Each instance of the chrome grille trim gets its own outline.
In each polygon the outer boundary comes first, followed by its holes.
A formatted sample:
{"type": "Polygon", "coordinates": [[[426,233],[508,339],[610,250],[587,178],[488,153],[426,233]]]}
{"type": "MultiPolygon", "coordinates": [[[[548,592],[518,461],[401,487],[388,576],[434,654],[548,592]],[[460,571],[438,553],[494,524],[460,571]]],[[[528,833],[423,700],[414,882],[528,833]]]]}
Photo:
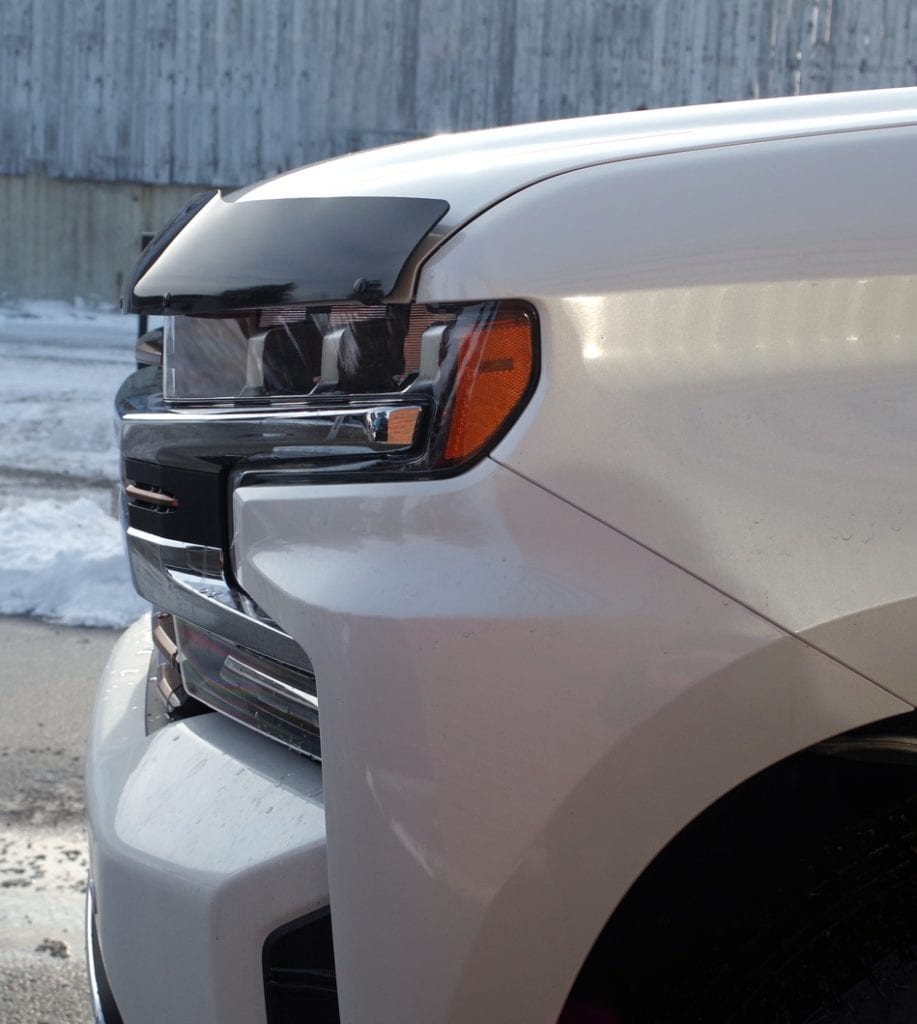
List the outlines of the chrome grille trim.
{"type": "Polygon", "coordinates": [[[299,645],[272,620],[246,595],[231,584],[223,574],[223,558],[221,549],[167,539],[129,526],[127,530],[127,546],[135,588],[156,608],[173,614],[219,636],[230,638],[239,645],[312,674],[312,664],[299,645]]]}
{"type": "Polygon", "coordinates": [[[425,407],[418,403],[379,403],[348,407],[296,409],[233,408],[173,409],[155,396],[144,396],[143,404],[135,397],[132,409],[120,408],[121,452],[125,459],[181,466],[199,465],[203,462],[281,454],[287,457],[367,456],[411,451],[417,441],[425,407]],[[409,413],[414,413],[414,432],[407,437],[401,432],[390,434],[384,427],[394,416],[402,419],[409,413]]]}

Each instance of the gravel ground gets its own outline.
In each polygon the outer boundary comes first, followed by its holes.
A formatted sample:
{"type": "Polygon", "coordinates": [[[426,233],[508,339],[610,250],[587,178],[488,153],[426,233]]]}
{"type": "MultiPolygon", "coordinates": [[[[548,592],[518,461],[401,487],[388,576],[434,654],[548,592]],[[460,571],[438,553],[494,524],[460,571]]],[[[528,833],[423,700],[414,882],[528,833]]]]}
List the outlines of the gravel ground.
{"type": "Polygon", "coordinates": [[[82,922],[87,861],[83,790],[84,749],[95,683],[118,634],[112,631],[57,627],[32,619],[0,618],[0,649],[4,654],[0,677],[0,701],[5,712],[0,717],[0,1023],[19,1024],[91,1024],[86,981],[82,922]]]}

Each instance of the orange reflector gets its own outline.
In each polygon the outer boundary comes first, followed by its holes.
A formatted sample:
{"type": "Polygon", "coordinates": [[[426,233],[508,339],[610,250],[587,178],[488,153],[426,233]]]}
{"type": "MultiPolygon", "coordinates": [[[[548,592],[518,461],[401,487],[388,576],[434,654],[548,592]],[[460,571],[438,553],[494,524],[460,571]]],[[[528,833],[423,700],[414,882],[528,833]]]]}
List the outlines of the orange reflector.
{"type": "Polygon", "coordinates": [[[445,455],[447,461],[464,460],[475,454],[495,437],[524,398],[532,379],[534,359],[531,315],[523,310],[503,307],[471,327],[461,341],[454,404],[445,455]]]}
{"type": "Polygon", "coordinates": [[[412,406],[393,410],[388,414],[387,425],[387,435],[386,440],[388,444],[409,446],[413,444],[421,411],[419,407],[412,406]]]}

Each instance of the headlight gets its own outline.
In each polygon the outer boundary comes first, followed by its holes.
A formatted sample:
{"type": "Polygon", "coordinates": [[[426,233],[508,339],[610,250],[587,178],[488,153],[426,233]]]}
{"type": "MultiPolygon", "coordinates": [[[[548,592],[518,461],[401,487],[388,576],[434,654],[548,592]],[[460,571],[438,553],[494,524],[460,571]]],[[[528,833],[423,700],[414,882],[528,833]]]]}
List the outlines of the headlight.
{"type": "MultiPolygon", "coordinates": [[[[343,304],[320,307],[269,308],[230,318],[170,317],[165,320],[163,397],[174,409],[222,411],[224,425],[235,413],[251,422],[261,411],[275,417],[300,410],[352,420],[354,414],[364,415],[370,438],[389,450],[386,460],[372,463],[375,470],[443,471],[465,465],[489,450],[513,422],[533,389],[537,372],[537,318],[531,306],[517,300],[444,306],[343,304]]],[[[271,443],[271,459],[305,468],[329,455],[320,443],[289,445],[284,453],[271,443]]],[[[365,454],[355,444],[351,453],[338,449],[339,459],[365,454]]],[[[246,453],[249,465],[255,453],[250,443],[246,453]]]]}

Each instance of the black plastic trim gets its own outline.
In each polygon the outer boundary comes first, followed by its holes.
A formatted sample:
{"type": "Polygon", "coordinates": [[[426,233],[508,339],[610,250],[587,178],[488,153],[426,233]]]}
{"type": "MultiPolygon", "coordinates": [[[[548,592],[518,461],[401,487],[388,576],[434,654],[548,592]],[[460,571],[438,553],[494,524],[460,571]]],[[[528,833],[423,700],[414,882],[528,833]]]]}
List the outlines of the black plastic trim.
{"type": "Polygon", "coordinates": [[[289,198],[258,200],[226,199],[217,191],[196,196],[147,247],[132,274],[126,290],[125,311],[137,313],[210,314],[281,305],[343,301],[379,302],[389,294],[416,247],[449,210],[449,204],[441,199],[384,196],[289,198]],[[193,219],[194,231],[185,230],[193,219]]]}
{"type": "Polygon", "coordinates": [[[262,956],[267,1017],[268,1024],[297,1024],[307,1020],[311,1024],[340,1024],[333,949],[330,907],[325,907],[276,929],[265,941],[262,956]]]}
{"type": "Polygon", "coordinates": [[[89,878],[87,885],[86,914],[86,939],[87,969],[91,992],[93,1014],[96,1024],[125,1024],[115,1001],[104,965],[98,933],[92,880],[89,878]]]}
{"type": "Polygon", "coordinates": [[[126,300],[122,297],[122,308],[124,312],[141,312],[145,311],[134,305],[134,294],[137,284],[155,264],[169,245],[196,215],[218,194],[218,190],[214,189],[196,194],[178,211],[172,219],[152,240],[143,250],[137,262],[132,269],[125,285],[126,300]]]}
{"type": "Polygon", "coordinates": [[[125,458],[123,462],[124,482],[154,487],[176,499],[177,507],[169,509],[157,508],[131,497],[126,502],[127,521],[130,526],[169,539],[218,548],[225,548],[226,532],[225,490],[223,483],[223,467],[216,465],[203,470],[180,469],[159,464],[125,458]]]}

